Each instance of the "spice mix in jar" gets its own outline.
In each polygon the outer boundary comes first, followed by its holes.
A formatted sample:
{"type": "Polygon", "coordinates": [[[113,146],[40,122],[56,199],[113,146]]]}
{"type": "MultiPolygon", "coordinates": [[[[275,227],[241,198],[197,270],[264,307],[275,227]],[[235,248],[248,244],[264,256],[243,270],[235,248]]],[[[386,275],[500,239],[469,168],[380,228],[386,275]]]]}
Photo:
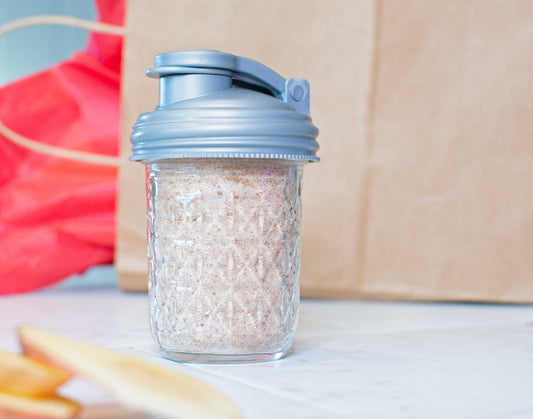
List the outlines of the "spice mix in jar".
{"type": "Polygon", "coordinates": [[[301,257],[300,233],[302,216],[301,195],[303,165],[318,161],[317,129],[309,117],[309,83],[301,79],[285,79],[267,67],[253,60],[212,50],[197,50],[156,55],[154,68],[147,71],[148,76],[159,78],[160,90],[159,106],[154,111],[140,115],[132,133],[133,159],[145,163],[147,174],[150,321],[153,335],[163,354],[171,359],[193,362],[253,362],[279,359],[287,353],[293,341],[298,318],[300,261],[301,257]]]}

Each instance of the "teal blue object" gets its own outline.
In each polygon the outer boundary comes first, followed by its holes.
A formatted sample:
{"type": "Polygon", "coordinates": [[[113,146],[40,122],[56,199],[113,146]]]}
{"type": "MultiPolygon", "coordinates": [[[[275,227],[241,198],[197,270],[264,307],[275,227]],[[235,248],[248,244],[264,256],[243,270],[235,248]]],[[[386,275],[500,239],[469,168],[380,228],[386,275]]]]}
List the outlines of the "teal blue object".
{"type": "MultiPolygon", "coordinates": [[[[43,25],[20,29],[8,34],[0,39],[0,86],[44,69],[60,61],[67,59],[77,50],[84,50],[87,44],[88,32],[82,29],[56,26],[57,25],[43,25]]],[[[44,14],[55,14],[71,16],[92,20],[96,19],[96,12],[93,0],[26,0],[22,1],[10,0],[0,0],[0,25],[25,17],[44,14]]]]}
{"type": "Polygon", "coordinates": [[[85,289],[104,288],[117,287],[117,274],[113,265],[98,265],[90,268],[82,274],[74,275],[67,278],[58,284],[54,285],[47,289],[85,289]]]}

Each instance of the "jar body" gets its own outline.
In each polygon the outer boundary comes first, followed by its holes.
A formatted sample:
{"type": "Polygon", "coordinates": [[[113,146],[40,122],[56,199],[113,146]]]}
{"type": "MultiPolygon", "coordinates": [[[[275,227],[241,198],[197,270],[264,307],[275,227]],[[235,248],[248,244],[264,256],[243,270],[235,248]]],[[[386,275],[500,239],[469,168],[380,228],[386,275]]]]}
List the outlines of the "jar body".
{"type": "Polygon", "coordinates": [[[150,320],[153,336],[165,355],[175,360],[197,362],[249,362],[282,358],[291,346],[297,324],[299,297],[301,202],[301,189],[303,165],[292,161],[248,159],[216,159],[176,159],[145,162],[147,167],[149,286],[150,302],[150,320]]]}

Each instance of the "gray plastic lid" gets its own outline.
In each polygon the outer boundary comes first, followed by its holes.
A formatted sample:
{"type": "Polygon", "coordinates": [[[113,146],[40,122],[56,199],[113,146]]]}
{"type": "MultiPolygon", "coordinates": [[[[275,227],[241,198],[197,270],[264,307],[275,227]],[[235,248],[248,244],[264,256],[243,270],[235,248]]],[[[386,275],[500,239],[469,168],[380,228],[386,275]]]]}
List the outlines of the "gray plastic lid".
{"type": "Polygon", "coordinates": [[[309,115],[309,83],[302,79],[285,79],[269,68],[251,59],[211,50],[199,50],[160,54],[155,57],[155,67],[147,71],[147,75],[159,79],[160,88],[159,105],[153,112],[141,114],[133,128],[131,139],[133,146],[132,160],[147,160],[177,158],[263,158],[308,161],[320,161],[316,154],[319,146],[316,140],[318,132],[309,115]]]}

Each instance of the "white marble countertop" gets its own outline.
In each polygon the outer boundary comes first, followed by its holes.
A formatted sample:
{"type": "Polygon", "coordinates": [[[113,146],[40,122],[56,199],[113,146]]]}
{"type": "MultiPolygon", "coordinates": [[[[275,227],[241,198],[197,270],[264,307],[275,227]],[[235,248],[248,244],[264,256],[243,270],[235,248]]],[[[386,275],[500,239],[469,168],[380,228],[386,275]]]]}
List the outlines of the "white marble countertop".
{"type": "MultiPolygon", "coordinates": [[[[230,396],[242,409],[246,418],[389,418],[520,419],[533,418],[533,306],[326,301],[310,300],[302,301],[299,327],[293,351],[283,360],[268,363],[243,365],[204,365],[180,364],[160,358],[152,342],[147,320],[147,296],[140,294],[128,294],[112,289],[58,289],[32,294],[0,298],[0,350],[19,350],[14,328],[22,324],[40,327],[92,343],[122,350],[177,368],[208,382],[230,396]]],[[[64,389],[65,394],[87,403],[106,402],[107,396],[87,383],[75,381],[64,389]]]]}

